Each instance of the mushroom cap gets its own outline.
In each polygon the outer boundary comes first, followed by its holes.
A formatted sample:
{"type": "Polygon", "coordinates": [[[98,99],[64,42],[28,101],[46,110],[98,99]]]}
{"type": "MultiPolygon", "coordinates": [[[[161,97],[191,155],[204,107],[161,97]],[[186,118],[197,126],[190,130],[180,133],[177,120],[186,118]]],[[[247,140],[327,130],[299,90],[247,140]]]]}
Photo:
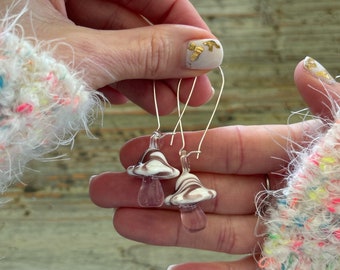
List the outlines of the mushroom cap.
{"type": "Polygon", "coordinates": [[[165,204],[170,205],[179,205],[177,206],[195,204],[210,199],[215,198],[217,194],[215,190],[206,188],[202,185],[200,181],[196,175],[186,172],[185,172],[178,178],[177,182],[178,183],[175,193],[165,198],[165,204]]]}
{"type": "Polygon", "coordinates": [[[127,167],[127,173],[134,176],[143,177],[156,177],[159,179],[171,179],[177,177],[179,174],[179,170],[171,166],[168,162],[163,153],[158,150],[153,150],[146,154],[142,161],[135,165],[127,167]]]}

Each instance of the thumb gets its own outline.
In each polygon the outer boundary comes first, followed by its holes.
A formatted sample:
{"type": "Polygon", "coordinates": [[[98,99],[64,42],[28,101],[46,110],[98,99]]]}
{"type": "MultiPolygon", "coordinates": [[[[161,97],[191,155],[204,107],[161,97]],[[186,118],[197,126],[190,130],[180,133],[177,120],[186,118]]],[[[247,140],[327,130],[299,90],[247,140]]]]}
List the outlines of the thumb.
{"type": "Polygon", "coordinates": [[[335,114],[336,104],[340,104],[340,85],[321,64],[314,59],[308,56],[298,64],[295,70],[294,77],[296,85],[301,95],[308,105],[312,113],[326,119],[333,119],[335,114]]]}
{"type": "Polygon", "coordinates": [[[203,29],[190,26],[178,25],[172,25],[157,25],[124,30],[110,31],[102,31],[98,33],[90,29],[82,28],[83,34],[77,43],[75,51],[83,55],[80,59],[90,58],[91,65],[85,67],[90,70],[89,76],[93,76],[94,80],[102,75],[103,70],[98,70],[98,66],[104,69],[110,76],[98,86],[100,87],[113,82],[131,79],[153,79],[184,78],[198,76],[203,74],[210,70],[219,66],[223,59],[223,49],[221,43],[209,32],[203,29]]]}

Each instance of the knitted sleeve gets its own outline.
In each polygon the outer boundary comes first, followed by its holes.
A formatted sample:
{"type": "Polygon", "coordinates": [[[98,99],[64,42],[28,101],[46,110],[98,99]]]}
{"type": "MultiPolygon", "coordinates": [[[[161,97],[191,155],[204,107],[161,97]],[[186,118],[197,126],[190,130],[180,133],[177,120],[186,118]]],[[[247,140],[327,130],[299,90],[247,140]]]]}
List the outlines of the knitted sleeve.
{"type": "Polygon", "coordinates": [[[71,144],[75,135],[80,129],[86,129],[93,119],[99,103],[97,93],[89,88],[79,74],[63,63],[58,61],[52,57],[52,53],[34,45],[28,40],[23,38],[15,32],[16,27],[15,23],[8,23],[5,18],[0,26],[0,194],[4,192],[11,183],[20,178],[28,161],[35,159],[43,159],[44,155],[54,150],[60,145],[71,144]]]}

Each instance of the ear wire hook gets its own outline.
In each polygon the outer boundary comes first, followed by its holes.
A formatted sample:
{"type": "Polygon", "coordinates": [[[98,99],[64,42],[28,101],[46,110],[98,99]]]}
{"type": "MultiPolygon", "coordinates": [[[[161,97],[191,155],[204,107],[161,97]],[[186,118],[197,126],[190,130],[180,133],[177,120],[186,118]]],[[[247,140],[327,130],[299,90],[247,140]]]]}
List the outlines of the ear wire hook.
{"type": "Polygon", "coordinates": [[[153,93],[154,105],[156,117],[157,122],[157,126],[156,130],[153,133],[154,136],[158,138],[156,139],[160,139],[167,135],[172,134],[170,133],[162,133],[160,130],[161,125],[160,120],[160,116],[158,106],[157,95],[156,86],[156,82],[157,81],[153,80],[153,93]]]}
{"type": "MultiPolygon", "coordinates": [[[[185,147],[185,141],[183,129],[182,124],[182,118],[190,100],[194,90],[196,84],[197,78],[196,76],[195,78],[187,100],[184,106],[182,112],[180,109],[180,104],[179,97],[180,87],[182,79],[180,79],[177,88],[177,105],[179,118],[172,133],[170,144],[171,146],[173,143],[174,137],[177,127],[180,126],[180,130],[182,142],[182,147],[179,152],[180,156],[183,151],[185,147]]],[[[212,122],[214,116],[217,110],[223,91],[225,83],[225,78],[224,73],[221,67],[219,65],[219,69],[221,76],[221,80],[222,80],[218,97],[217,98],[214,108],[207,125],[202,135],[200,142],[199,142],[197,150],[190,151],[190,152],[186,154],[188,156],[194,153],[198,154],[197,155],[196,159],[198,159],[201,152],[201,148],[204,140],[206,136],[208,130],[212,122]]]]}
{"type": "Polygon", "coordinates": [[[179,126],[180,130],[180,133],[182,142],[182,146],[180,150],[179,151],[179,155],[181,156],[185,147],[185,140],[184,135],[182,122],[181,120],[183,116],[189,102],[194,89],[196,83],[197,77],[195,77],[187,100],[185,104],[182,112],[181,112],[179,96],[180,88],[182,80],[182,79],[179,80],[177,88],[177,106],[178,114],[179,118],[173,131],[172,134],[170,145],[174,144],[173,143],[175,133],[178,126],[179,126]]]}
{"type": "MultiPolygon", "coordinates": [[[[182,146],[180,150],[179,151],[179,155],[184,158],[186,159],[193,153],[197,151],[192,151],[188,153],[184,150],[185,146],[185,141],[183,127],[182,122],[182,118],[184,114],[186,108],[191,97],[196,84],[197,78],[198,77],[195,77],[193,83],[187,100],[185,104],[182,112],[181,112],[179,96],[180,87],[182,80],[182,79],[179,80],[177,88],[177,106],[179,118],[177,126],[179,125],[181,138],[182,142],[182,146]]],[[[177,128],[176,126],[175,126],[172,137],[171,145],[172,145],[174,137],[175,132],[177,128]]],[[[185,166],[188,170],[188,165],[185,166]]],[[[187,163],[187,162],[188,161],[184,162],[187,163]]]]}
{"type": "Polygon", "coordinates": [[[190,100],[194,90],[196,84],[197,78],[198,77],[195,77],[188,97],[186,102],[184,105],[182,112],[181,113],[179,95],[182,79],[179,80],[177,87],[177,97],[176,95],[177,101],[177,107],[179,118],[173,130],[171,139],[170,144],[171,145],[173,144],[174,136],[176,132],[178,126],[180,126],[182,139],[182,145],[183,143],[181,150],[183,150],[185,146],[183,131],[182,126],[182,121],[181,123],[182,118],[190,100]]]}
{"type": "MultiPolygon", "coordinates": [[[[182,113],[181,115],[181,111],[179,97],[180,86],[182,81],[182,79],[180,79],[178,83],[177,90],[177,105],[179,120],[178,120],[180,131],[182,142],[182,146],[180,150],[179,151],[180,156],[185,147],[185,142],[183,128],[181,119],[183,115],[182,113]]],[[[186,103],[185,105],[189,102],[189,97],[191,97],[191,95],[192,91],[191,91],[188,98],[186,103]]],[[[173,134],[175,134],[177,128],[176,125],[173,132],[173,134]]],[[[171,139],[171,145],[172,145],[174,137],[174,135],[173,135],[171,139]]],[[[184,113],[186,106],[185,107],[184,105],[183,113],[184,113]]],[[[196,76],[195,79],[197,78],[196,76]]]]}
{"type": "Polygon", "coordinates": [[[156,83],[154,79],[153,82],[153,92],[154,104],[156,116],[157,122],[157,127],[156,131],[159,131],[160,129],[160,119],[158,107],[157,97],[156,90],[156,83]]]}
{"type": "Polygon", "coordinates": [[[198,146],[197,155],[197,159],[198,159],[201,152],[201,148],[203,141],[210,126],[214,116],[217,110],[217,108],[219,104],[223,91],[225,82],[225,78],[224,73],[220,65],[219,68],[218,66],[221,76],[221,80],[222,80],[220,88],[219,94],[216,101],[215,106],[212,113],[205,130],[203,134],[199,144],[198,146]]]}

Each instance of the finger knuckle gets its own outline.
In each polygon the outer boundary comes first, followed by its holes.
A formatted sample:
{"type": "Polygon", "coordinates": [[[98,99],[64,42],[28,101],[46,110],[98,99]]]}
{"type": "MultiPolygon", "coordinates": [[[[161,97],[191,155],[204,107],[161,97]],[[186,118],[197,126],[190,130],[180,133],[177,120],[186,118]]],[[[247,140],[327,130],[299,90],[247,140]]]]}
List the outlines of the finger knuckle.
{"type": "Polygon", "coordinates": [[[236,238],[236,234],[231,223],[232,223],[230,217],[226,217],[217,239],[217,243],[216,250],[222,252],[231,253],[234,251],[235,247],[236,238]]]}
{"type": "Polygon", "coordinates": [[[161,31],[153,31],[151,34],[151,38],[142,46],[147,48],[146,50],[144,62],[145,64],[145,76],[153,78],[160,74],[164,72],[166,67],[168,64],[170,59],[170,55],[171,45],[169,39],[167,39],[165,35],[162,35],[161,31]]]}

